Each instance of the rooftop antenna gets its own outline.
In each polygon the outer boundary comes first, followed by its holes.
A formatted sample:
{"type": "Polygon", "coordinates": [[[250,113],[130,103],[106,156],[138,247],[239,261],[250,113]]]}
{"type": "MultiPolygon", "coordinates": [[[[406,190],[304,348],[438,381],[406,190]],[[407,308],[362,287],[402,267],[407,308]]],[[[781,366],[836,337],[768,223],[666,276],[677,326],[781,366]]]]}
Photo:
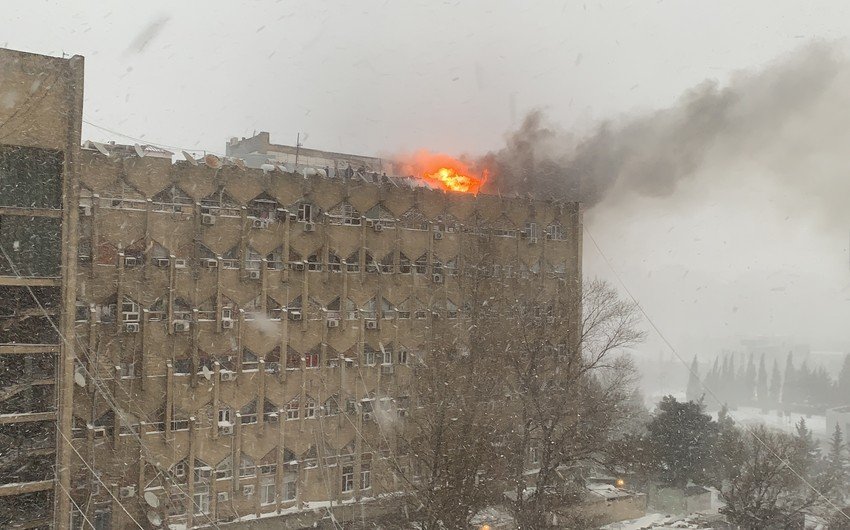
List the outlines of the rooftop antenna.
{"type": "Polygon", "coordinates": [[[141,145],[137,143],[134,144],[134,149],[136,153],[140,158],[145,156],[145,152],[141,145]]]}
{"type": "Polygon", "coordinates": [[[182,154],[187,161],[193,166],[197,166],[198,164],[197,160],[189,153],[183,149],[182,154]]]}

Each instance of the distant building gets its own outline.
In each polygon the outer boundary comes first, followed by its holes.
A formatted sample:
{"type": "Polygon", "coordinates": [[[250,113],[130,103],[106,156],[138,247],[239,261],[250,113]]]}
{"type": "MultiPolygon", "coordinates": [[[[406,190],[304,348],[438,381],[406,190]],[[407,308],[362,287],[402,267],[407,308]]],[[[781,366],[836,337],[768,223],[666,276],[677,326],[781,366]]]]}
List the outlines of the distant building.
{"type": "Polygon", "coordinates": [[[828,409],[826,415],[826,436],[828,437],[832,435],[837,425],[839,427],[844,435],[844,439],[847,440],[850,436],[850,405],[828,409]]]}
{"type": "Polygon", "coordinates": [[[269,132],[261,132],[250,138],[232,138],[226,145],[226,156],[242,158],[249,167],[259,168],[264,164],[271,163],[283,165],[290,171],[301,171],[307,168],[326,170],[329,177],[343,176],[347,173],[352,176],[357,172],[381,175],[385,173],[392,175],[396,173],[392,164],[379,158],[367,156],[339,153],[289,145],[271,144],[269,132]]]}

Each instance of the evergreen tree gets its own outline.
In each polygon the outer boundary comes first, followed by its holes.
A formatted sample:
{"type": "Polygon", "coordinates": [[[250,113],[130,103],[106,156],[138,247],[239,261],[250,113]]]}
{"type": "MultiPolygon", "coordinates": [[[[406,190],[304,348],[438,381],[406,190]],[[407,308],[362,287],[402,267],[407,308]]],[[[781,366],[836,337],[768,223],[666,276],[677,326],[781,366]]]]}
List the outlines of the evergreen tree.
{"type": "Polygon", "coordinates": [[[699,401],[703,393],[701,382],[699,376],[699,371],[698,360],[696,356],[694,356],[690,369],[686,392],[686,401],[699,401]]]}
{"type": "Polygon", "coordinates": [[[647,441],[654,467],[659,477],[664,483],[677,487],[683,487],[690,481],[697,483],[706,483],[713,459],[712,451],[718,435],[718,426],[704,410],[702,402],[679,402],[672,396],[666,396],[659,402],[657,411],[647,427],[647,441]]]}
{"type": "Polygon", "coordinates": [[[768,380],[765,361],[765,356],[763,353],[760,359],[757,378],[756,389],[756,398],[758,403],[762,409],[767,409],[769,403],[768,388],[768,380]]]}
{"type": "Polygon", "coordinates": [[[834,501],[844,502],[844,494],[847,488],[848,470],[847,458],[845,456],[845,449],[843,435],[839,425],[837,423],[829,444],[829,448],[826,460],[826,482],[833,493],[834,501]]]}
{"type": "Polygon", "coordinates": [[[770,383],[769,394],[769,401],[772,406],[777,406],[780,402],[782,391],[781,392],[782,384],[782,376],[778,366],[778,361],[774,359],[770,383]]]}
{"type": "Polygon", "coordinates": [[[800,473],[810,473],[816,463],[819,459],[820,451],[817,444],[814,440],[811,430],[807,426],[804,418],[801,418],[799,422],[795,425],[796,431],[794,435],[794,439],[796,450],[796,459],[795,463],[799,468],[795,470],[800,473]]]}
{"type": "Polygon", "coordinates": [[[747,404],[753,403],[756,391],[756,370],[752,353],[750,353],[746,367],[746,369],[743,373],[743,381],[738,382],[741,393],[742,401],[747,404]]]}
{"type": "Polygon", "coordinates": [[[719,397],[726,402],[732,404],[735,408],[737,405],[737,397],[735,393],[736,386],[734,381],[735,377],[733,365],[729,355],[727,354],[723,359],[719,383],[720,391],[721,392],[719,397]]]}
{"type": "Polygon", "coordinates": [[[850,404],[850,354],[845,356],[842,368],[839,374],[837,384],[837,395],[835,400],[837,405],[846,405],[850,404]]]}
{"type": "Polygon", "coordinates": [[[718,412],[718,434],[716,443],[712,446],[712,466],[709,470],[709,475],[714,487],[721,488],[724,481],[736,475],[742,466],[744,453],[742,445],[744,441],[742,432],[737,426],[728,412],[728,408],[724,405],[718,412]]]}
{"type": "Polygon", "coordinates": [[[785,409],[787,409],[789,405],[795,403],[797,398],[796,391],[796,384],[795,369],[793,363],[793,354],[789,352],[786,362],[782,392],[781,401],[785,409]]]}
{"type": "MultiPolygon", "coordinates": [[[[711,391],[719,396],[720,392],[719,384],[720,380],[719,365],[719,356],[715,356],[714,362],[705,379],[705,387],[711,390],[711,391]]],[[[716,403],[712,395],[711,404],[712,407],[716,407],[720,406],[720,403],[716,403]]]]}

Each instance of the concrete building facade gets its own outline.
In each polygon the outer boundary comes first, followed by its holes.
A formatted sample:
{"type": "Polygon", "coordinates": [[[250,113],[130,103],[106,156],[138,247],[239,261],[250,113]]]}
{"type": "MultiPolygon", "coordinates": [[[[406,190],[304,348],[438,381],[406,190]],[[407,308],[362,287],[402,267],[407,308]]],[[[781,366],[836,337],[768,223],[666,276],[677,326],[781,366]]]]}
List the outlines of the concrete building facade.
{"type": "MultiPolygon", "coordinates": [[[[470,263],[480,266],[472,241],[486,240],[492,251],[491,271],[500,288],[519,288],[531,282],[577,293],[581,284],[581,215],[579,205],[480,195],[450,194],[402,185],[390,178],[376,181],[251,168],[213,157],[179,162],[116,144],[80,147],[81,98],[68,100],[71,123],[60,147],[65,153],[62,204],[50,204],[50,218],[61,218],[61,270],[54,269],[48,285],[61,291],[54,314],[65,342],[47,332],[37,347],[18,345],[20,336],[0,335],[0,353],[51,355],[58,411],[13,411],[16,418],[32,413],[57,428],[54,449],[58,479],[44,477],[37,488],[56,497],[54,527],[138,528],[162,525],[209,526],[223,522],[281,515],[291,527],[309,526],[330,513],[345,519],[373,499],[389,496],[402,489],[394,469],[407,458],[397,439],[387,435],[386,423],[403,424],[415,397],[409,393],[417,362],[435,338],[462,331],[468,304],[459,283],[470,263]]],[[[16,290],[15,308],[41,316],[16,290]]],[[[34,281],[7,274],[3,289],[34,281]]],[[[70,65],[81,97],[81,60],[70,65]]],[[[0,138],[4,149],[17,149],[21,142],[0,138]]],[[[9,208],[0,209],[1,228],[9,208]]]]}

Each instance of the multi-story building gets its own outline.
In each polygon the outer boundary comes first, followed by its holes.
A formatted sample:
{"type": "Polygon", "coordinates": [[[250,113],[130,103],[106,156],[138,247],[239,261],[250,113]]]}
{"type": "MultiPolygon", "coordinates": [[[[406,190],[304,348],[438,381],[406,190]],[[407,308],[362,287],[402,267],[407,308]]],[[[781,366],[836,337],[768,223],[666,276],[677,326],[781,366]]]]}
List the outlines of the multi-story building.
{"type": "MultiPolygon", "coordinates": [[[[48,527],[54,518],[54,497],[69,489],[71,444],[62,442],[71,426],[70,394],[61,389],[68,389],[74,357],[73,314],[65,310],[75,303],[75,269],[76,201],[73,188],[78,180],[78,162],[82,113],[83,58],[62,59],[4,50],[0,52],[0,525],[4,527],[35,528],[48,527]]],[[[60,516],[68,521],[67,510],[60,516]]]]}
{"type": "MultiPolygon", "coordinates": [[[[24,291],[7,291],[0,316],[0,351],[32,373],[69,351],[54,380],[60,412],[23,409],[0,415],[0,423],[21,424],[17,418],[37,413],[48,430],[58,424],[56,467],[60,480],[41,475],[31,488],[56,495],[55,527],[91,523],[96,527],[130,528],[174,524],[205,526],[227,521],[281,515],[291,527],[309,526],[329,513],[344,520],[372,500],[398,491],[401,486],[389,463],[406,457],[384,428],[387,421],[405,422],[415,361],[439,333],[464,320],[469,303],[459,285],[467,263],[479,263],[472,242],[486,238],[499,286],[536,282],[579,289],[581,254],[579,205],[494,196],[445,193],[402,185],[393,178],[371,180],[289,172],[276,168],[255,169],[215,157],[177,162],[125,146],[94,144],[80,150],[78,100],[69,98],[63,115],[70,116],[65,143],[51,148],[74,154],[74,170],[54,171],[54,178],[66,187],[62,202],[26,205],[47,208],[46,218],[62,222],[62,269],[56,251],[47,285],[11,275],[10,284],[30,281],[32,289],[46,285],[65,294],[43,308],[33,305],[24,291]],[[64,342],[47,326],[31,337],[40,346],[19,346],[21,336],[7,333],[24,314],[62,324],[64,342]]],[[[23,165],[0,171],[0,188],[19,182],[23,165]]],[[[38,237],[21,259],[41,260],[38,237]]],[[[1,138],[4,152],[16,152],[23,143],[1,138]]],[[[31,57],[25,72],[39,71],[40,60],[57,61],[31,57]]],[[[3,235],[3,247],[17,248],[13,240],[3,235]]],[[[0,209],[0,233],[9,208],[0,209]]],[[[8,382],[3,395],[22,382],[8,382]]]]}

